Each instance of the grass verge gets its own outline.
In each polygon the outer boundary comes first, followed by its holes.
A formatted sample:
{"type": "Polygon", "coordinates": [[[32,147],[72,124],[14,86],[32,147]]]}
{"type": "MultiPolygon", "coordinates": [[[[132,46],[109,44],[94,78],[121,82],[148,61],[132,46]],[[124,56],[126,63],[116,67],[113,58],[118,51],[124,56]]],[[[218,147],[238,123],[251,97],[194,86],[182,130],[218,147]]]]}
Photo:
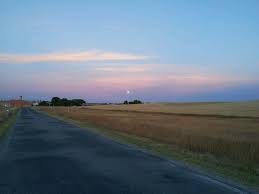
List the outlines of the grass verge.
{"type": "Polygon", "coordinates": [[[13,109],[15,110],[11,110],[11,111],[7,117],[2,121],[0,123],[0,139],[2,139],[7,133],[9,128],[15,123],[17,115],[18,115],[19,109],[13,109]]]}
{"type": "Polygon", "coordinates": [[[179,161],[186,165],[190,167],[194,167],[199,170],[204,170],[209,173],[218,177],[223,177],[230,181],[230,182],[234,181],[246,186],[251,187],[258,191],[259,187],[259,170],[258,166],[254,166],[254,164],[234,161],[227,158],[218,158],[210,154],[205,154],[195,153],[190,151],[171,144],[167,144],[156,141],[149,138],[142,137],[111,129],[101,127],[85,122],[74,120],[65,116],[58,116],[53,113],[46,113],[48,114],[62,120],[64,120],[81,127],[89,129],[94,132],[110,137],[115,140],[119,142],[137,146],[138,147],[150,151],[155,154],[171,159],[179,161]]]}

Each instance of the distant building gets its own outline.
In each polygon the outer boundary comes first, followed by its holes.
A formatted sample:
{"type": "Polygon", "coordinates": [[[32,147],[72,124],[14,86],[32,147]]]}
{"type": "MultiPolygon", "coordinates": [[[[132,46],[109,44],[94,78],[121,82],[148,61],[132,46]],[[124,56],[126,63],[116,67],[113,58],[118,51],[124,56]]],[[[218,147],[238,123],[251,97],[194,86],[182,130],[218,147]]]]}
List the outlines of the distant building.
{"type": "Polygon", "coordinates": [[[12,107],[25,107],[32,106],[32,102],[21,100],[10,100],[9,102],[12,107]]]}
{"type": "Polygon", "coordinates": [[[34,102],[33,101],[32,106],[38,106],[39,104],[39,102],[34,102]]]}

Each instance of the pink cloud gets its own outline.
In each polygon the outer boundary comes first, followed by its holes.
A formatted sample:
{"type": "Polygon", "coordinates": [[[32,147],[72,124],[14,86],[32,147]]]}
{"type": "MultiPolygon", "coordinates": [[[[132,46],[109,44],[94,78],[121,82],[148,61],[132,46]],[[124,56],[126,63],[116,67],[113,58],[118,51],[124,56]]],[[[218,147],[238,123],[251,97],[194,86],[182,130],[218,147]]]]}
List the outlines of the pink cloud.
{"type": "Polygon", "coordinates": [[[27,63],[48,62],[74,62],[93,61],[133,61],[144,60],[150,57],[147,57],[149,56],[130,54],[126,53],[110,52],[106,52],[93,50],[94,51],[87,51],[71,53],[58,53],[36,54],[6,54],[0,53],[0,63],[27,63]]]}
{"type": "Polygon", "coordinates": [[[167,70],[164,70],[158,73],[156,73],[150,69],[156,70],[156,68],[160,66],[152,65],[139,65],[131,66],[127,65],[125,66],[104,66],[97,68],[90,72],[64,72],[60,73],[56,72],[48,73],[43,76],[35,75],[37,74],[28,75],[21,81],[19,87],[24,87],[39,91],[46,91],[47,93],[76,94],[81,94],[93,98],[113,99],[125,96],[126,94],[126,90],[131,90],[133,95],[137,93],[144,96],[187,96],[197,94],[201,94],[213,91],[218,91],[233,87],[239,86],[243,84],[249,84],[258,83],[258,79],[253,79],[249,77],[244,77],[220,75],[206,71],[200,71],[196,69],[189,69],[185,67],[181,67],[174,66],[171,71],[167,70]],[[106,74],[98,74],[99,71],[104,71],[106,74]]]}
{"type": "Polygon", "coordinates": [[[257,81],[248,78],[244,78],[224,76],[209,75],[205,76],[199,75],[188,76],[166,75],[150,75],[142,74],[124,75],[111,76],[107,75],[99,77],[91,77],[81,78],[69,74],[65,74],[57,76],[56,74],[50,74],[41,79],[36,75],[30,77],[35,81],[25,84],[32,85],[40,85],[42,90],[44,88],[52,89],[77,91],[86,89],[85,90],[93,91],[99,90],[101,91],[105,89],[106,91],[111,90],[111,91],[128,89],[135,90],[140,90],[150,88],[156,88],[161,87],[176,90],[179,92],[188,91],[190,92],[195,91],[199,91],[225,87],[238,85],[244,83],[252,83],[257,81]]]}
{"type": "Polygon", "coordinates": [[[99,71],[114,73],[134,73],[143,72],[147,71],[152,69],[151,68],[147,66],[139,65],[141,66],[135,67],[137,66],[133,67],[127,66],[126,67],[122,66],[116,67],[114,66],[110,67],[112,66],[104,67],[98,67],[94,70],[99,71]]]}

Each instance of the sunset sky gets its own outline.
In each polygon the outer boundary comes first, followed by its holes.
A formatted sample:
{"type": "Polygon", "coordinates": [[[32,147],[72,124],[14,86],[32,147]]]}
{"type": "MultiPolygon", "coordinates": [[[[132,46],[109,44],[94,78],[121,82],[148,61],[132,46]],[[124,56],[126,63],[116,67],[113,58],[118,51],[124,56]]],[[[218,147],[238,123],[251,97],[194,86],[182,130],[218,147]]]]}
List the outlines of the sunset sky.
{"type": "Polygon", "coordinates": [[[126,99],[137,99],[154,102],[185,101],[222,101],[259,99],[259,0],[253,0],[177,0],[161,0],[157,1],[143,0],[131,0],[119,1],[107,0],[99,1],[75,0],[71,1],[67,0],[0,0],[0,99],[15,98],[21,95],[30,100],[40,99],[44,100],[56,96],[71,98],[83,98],[90,102],[120,102],[126,99]]]}

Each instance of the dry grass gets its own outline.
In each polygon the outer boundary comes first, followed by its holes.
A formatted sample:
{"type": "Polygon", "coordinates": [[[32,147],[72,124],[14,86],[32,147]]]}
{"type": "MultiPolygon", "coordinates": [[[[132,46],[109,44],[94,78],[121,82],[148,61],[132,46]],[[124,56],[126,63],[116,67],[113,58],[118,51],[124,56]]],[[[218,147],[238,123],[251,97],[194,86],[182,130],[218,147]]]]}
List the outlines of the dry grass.
{"type": "MultiPolygon", "coordinates": [[[[41,108],[39,109],[49,113],[101,127],[139,136],[149,138],[161,143],[171,144],[196,153],[207,153],[219,158],[226,158],[235,161],[241,161],[250,164],[259,164],[259,123],[257,118],[237,118],[221,117],[189,116],[168,114],[152,113],[150,111],[144,112],[121,111],[96,109],[92,107],[90,108],[61,108],[41,108]]],[[[130,109],[139,106],[126,106],[130,109]]]]}
{"type": "Polygon", "coordinates": [[[17,113],[18,113],[18,109],[17,108],[16,108],[9,109],[9,111],[7,114],[6,110],[0,109],[0,138],[2,138],[6,133],[11,125],[15,120],[17,113]]]}
{"type": "Polygon", "coordinates": [[[214,115],[236,116],[247,117],[259,117],[259,101],[252,101],[248,102],[222,102],[200,103],[158,103],[150,104],[128,105],[99,105],[88,107],[92,109],[111,110],[133,111],[148,112],[172,113],[177,114],[191,114],[214,115]]]}
{"type": "Polygon", "coordinates": [[[6,121],[7,114],[6,116],[6,111],[4,110],[0,109],[0,123],[4,121],[5,119],[6,121]]]}

